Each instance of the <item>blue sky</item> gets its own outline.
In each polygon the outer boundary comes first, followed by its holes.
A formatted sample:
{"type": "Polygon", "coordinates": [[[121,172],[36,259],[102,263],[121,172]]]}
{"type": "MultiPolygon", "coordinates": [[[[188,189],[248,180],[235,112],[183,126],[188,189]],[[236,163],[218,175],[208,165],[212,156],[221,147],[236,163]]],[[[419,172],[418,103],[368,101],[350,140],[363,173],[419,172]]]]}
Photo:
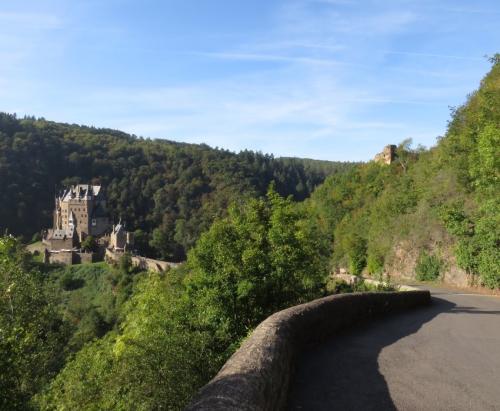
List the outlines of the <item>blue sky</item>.
{"type": "Polygon", "coordinates": [[[500,52],[500,4],[496,1],[432,0],[163,0],[82,0],[0,1],[0,110],[44,117],[51,120],[115,128],[141,136],[207,144],[237,151],[246,148],[281,155],[334,160],[368,160],[385,145],[413,137],[415,144],[434,145],[436,137],[445,133],[450,107],[463,103],[467,94],[473,91],[490,66],[484,56],[500,52]]]}

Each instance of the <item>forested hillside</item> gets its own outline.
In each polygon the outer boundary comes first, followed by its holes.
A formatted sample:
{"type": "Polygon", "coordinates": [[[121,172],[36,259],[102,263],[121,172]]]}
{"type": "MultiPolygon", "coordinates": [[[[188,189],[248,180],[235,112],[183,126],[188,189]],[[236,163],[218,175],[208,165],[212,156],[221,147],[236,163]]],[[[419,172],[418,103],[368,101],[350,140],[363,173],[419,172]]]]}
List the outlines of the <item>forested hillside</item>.
{"type": "Polygon", "coordinates": [[[354,275],[364,271],[373,274],[387,273],[432,280],[441,277],[453,283],[465,278],[470,282],[493,288],[500,288],[500,61],[498,56],[492,60],[492,70],[482,81],[479,89],[468,97],[464,105],[453,110],[446,135],[431,149],[412,148],[410,139],[403,142],[398,146],[396,162],[388,166],[372,162],[359,166],[345,174],[329,177],[324,184],[315,191],[306,205],[314,219],[320,222],[323,232],[333,243],[332,268],[347,267],[354,275]]]}
{"type": "Polygon", "coordinates": [[[141,253],[168,259],[182,259],[201,233],[208,228],[216,216],[224,215],[229,203],[246,198],[263,195],[273,180],[278,193],[302,200],[328,175],[352,167],[349,163],[317,162],[297,159],[276,159],[271,156],[247,151],[238,154],[201,145],[184,144],[163,140],[142,139],[113,130],[56,123],[34,118],[18,119],[12,115],[0,113],[0,230],[30,239],[33,234],[51,225],[55,190],[71,183],[90,182],[103,185],[107,192],[110,213],[115,219],[122,218],[129,230],[136,230],[136,245],[141,253]]]}

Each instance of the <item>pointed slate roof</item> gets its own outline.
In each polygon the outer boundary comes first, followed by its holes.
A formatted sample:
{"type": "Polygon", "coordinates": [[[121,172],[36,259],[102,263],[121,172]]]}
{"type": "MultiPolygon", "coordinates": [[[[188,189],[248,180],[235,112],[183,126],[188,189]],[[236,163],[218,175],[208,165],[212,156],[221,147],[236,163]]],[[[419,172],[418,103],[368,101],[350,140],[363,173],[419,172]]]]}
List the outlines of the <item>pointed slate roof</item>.
{"type": "Polygon", "coordinates": [[[101,191],[101,186],[97,186],[86,184],[77,184],[79,185],[74,185],[64,191],[61,197],[61,201],[68,201],[72,199],[85,199],[89,197],[95,197],[99,195],[101,191]]]}

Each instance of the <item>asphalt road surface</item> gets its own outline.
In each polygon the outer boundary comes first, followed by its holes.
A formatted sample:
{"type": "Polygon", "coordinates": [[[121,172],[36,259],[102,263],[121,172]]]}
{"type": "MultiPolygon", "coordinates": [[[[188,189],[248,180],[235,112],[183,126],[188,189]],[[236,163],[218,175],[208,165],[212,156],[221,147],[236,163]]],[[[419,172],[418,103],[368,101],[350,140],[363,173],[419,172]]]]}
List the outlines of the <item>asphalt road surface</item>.
{"type": "Polygon", "coordinates": [[[462,293],[443,289],[432,289],[433,305],[391,316],[340,333],[319,346],[309,347],[301,354],[291,386],[288,404],[290,410],[472,410],[500,410],[500,298],[496,297],[462,293]]]}

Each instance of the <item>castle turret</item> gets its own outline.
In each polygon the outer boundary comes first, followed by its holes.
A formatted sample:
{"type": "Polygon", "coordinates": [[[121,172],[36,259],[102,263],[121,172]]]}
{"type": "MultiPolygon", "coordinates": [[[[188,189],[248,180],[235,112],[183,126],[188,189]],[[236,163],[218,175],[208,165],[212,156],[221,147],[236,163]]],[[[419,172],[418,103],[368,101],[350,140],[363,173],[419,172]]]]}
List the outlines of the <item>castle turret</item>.
{"type": "Polygon", "coordinates": [[[395,161],[396,155],[396,150],[397,146],[395,145],[388,145],[386,146],[385,146],[382,152],[377,154],[374,158],[374,161],[384,164],[390,164],[395,161]]]}

